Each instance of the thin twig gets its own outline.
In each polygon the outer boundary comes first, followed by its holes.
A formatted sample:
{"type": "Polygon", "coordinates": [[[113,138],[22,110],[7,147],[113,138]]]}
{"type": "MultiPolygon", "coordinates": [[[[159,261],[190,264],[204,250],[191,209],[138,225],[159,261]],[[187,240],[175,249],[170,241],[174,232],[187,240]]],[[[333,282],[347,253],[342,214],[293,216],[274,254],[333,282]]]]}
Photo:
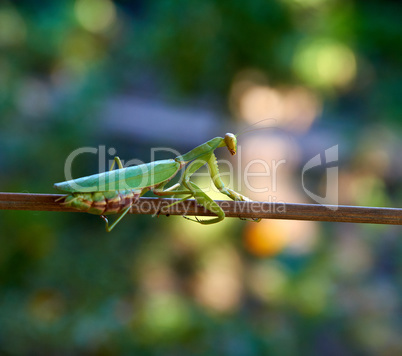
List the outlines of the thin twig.
{"type": "MultiPolygon", "coordinates": [[[[346,206],[324,206],[316,204],[286,204],[262,202],[250,202],[216,201],[219,206],[223,209],[227,217],[277,219],[344,222],[402,225],[402,209],[390,208],[346,206]]],[[[48,194],[8,193],[0,193],[0,210],[21,210],[44,211],[78,212],[74,209],[64,207],[55,201],[64,195],[48,194]]],[[[139,202],[132,207],[130,213],[135,214],[167,215],[214,216],[211,212],[200,206],[193,200],[189,200],[176,204],[169,208],[163,208],[179,199],[140,198],[139,202]]]]}

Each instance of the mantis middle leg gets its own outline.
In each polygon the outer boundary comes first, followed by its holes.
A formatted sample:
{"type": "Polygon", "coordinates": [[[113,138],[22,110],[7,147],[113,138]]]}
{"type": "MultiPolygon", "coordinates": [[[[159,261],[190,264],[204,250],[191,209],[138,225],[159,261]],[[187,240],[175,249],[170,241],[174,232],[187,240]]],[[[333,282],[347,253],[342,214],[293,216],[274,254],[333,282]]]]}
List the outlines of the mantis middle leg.
{"type": "Polygon", "coordinates": [[[193,161],[185,171],[182,183],[192,194],[182,200],[185,200],[191,197],[194,197],[198,204],[204,207],[213,213],[217,215],[217,217],[212,219],[204,220],[197,219],[192,219],[185,216],[184,217],[189,220],[197,222],[201,224],[211,224],[216,223],[224,219],[225,215],[224,212],[219,205],[197,186],[194,182],[190,181],[191,176],[207,162],[210,156],[210,152],[197,160],[193,161]]]}

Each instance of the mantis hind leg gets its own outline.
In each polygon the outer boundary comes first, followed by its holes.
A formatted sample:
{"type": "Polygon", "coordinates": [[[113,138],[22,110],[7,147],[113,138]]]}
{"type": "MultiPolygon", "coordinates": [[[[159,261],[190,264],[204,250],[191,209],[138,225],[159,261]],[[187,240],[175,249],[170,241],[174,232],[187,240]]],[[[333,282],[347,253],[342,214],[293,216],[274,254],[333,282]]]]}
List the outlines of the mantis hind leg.
{"type": "Polygon", "coordinates": [[[105,215],[101,215],[101,218],[105,221],[106,225],[106,230],[107,232],[111,232],[113,228],[117,225],[128,212],[131,208],[132,204],[130,206],[126,207],[115,221],[109,226],[109,222],[107,217],[105,215]]]}
{"type": "Polygon", "coordinates": [[[99,216],[105,221],[106,225],[106,230],[107,232],[111,232],[116,225],[122,220],[124,216],[128,213],[132,206],[138,202],[140,196],[144,194],[147,191],[141,190],[143,191],[137,190],[139,191],[133,191],[131,192],[135,195],[132,196],[128,195],[130,196],[132,200],[127,204],[129,205],[123,204],[127,206],[123,208],[123,209],[120,214],[113,223],[109,226],[109,222],[107,217],[104,215],[99,216]]]}

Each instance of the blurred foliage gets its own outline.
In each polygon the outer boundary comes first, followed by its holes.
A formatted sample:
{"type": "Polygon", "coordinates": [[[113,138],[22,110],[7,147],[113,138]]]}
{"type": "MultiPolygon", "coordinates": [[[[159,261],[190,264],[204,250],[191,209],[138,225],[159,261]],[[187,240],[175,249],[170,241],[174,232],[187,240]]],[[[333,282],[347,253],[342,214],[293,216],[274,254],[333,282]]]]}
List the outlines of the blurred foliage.
{"type": "MultiPolygon", "coordinates": [[[[398,227],[337,224],[322,224],[312,230],[303,223],[294,228],[316,237],[319,243],[303,254],[285,250],[284,225],[269,222],[270,239],[262,241],[243,239],[243,222],[225,221],[218,226],[202,227],[179,218],[126,217],[111,235],[105,233],[100,218],[84,214],[2,211],[0,215],[0,351],[12,355],[41,354],[237,355],[402,354],[401,331],[402,246],[398,227]]],[[[401,3],[397,1],[307,0],[244,1],[207,0],[196,2],[180,0],[134,1],[87,0],[34,2],[23,0],[0,2],[0,184],[2,191],[25,192],[52,192],[52,183],[63,180],[63,161],[76,147],[105,144],[120,138],[107,136],[98,119],[104,101],[121,94],[155,95],[166,100],[202,98],[228,111],[227,102],[234,79],[241,71],[255,68],[266,74],[272,86],[301,85],[312,89],[324,103],[323,125],[330,134],[337,130],[351,152],[345,153],[341,182],[348,193],[346,203],[399,206],[402,197],[399,129],[402,113],[399,96],[402,89],[401,3]]],[[[75,177],[94,172],[95,162],[73,166],[75,177]]],[[[131,143],[133,157],[144,148],[131,143]]],[[[177,139],[191,129],[191,116],[188,127],[177,134],[177,139]]],[[[149,148],[161,142],[149,142],[149,148]]]]}

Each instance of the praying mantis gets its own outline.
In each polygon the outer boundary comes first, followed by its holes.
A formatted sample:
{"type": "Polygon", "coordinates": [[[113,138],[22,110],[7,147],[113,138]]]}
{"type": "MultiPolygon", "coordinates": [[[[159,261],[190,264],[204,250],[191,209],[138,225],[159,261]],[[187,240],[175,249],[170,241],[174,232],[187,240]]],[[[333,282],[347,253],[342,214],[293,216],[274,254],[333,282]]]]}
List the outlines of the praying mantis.
{"type": "MultiPolygon", "coordinates": [[[[110,232],[128,212],[133,204],[136,204],[141,196],[150,191],[159,196],[185,195],[185,197],[167,206],[168,207],[191,198],[195,199],[197,203],[216,215],[216,217],[208,220],[194,219],[184,216],[187,219],[203,224],[213,224],[219,222],[225,218],[225,214],[221,207],[203,191],[191,180],[191,176],[204,165],[208,165],[209,173],[214,184],[219,191],[235,201],[250,201],[250,199],[225,186],[220,176],[217,160],[214,151],[220,147],[226,147],[233,156],[237,152],[237,135],[226,133],[224,138],[216,137],[196,147],[190,151],[173,159],[161,160],[135,166],[124,168],[119,157],[115,157],[111,166],[110,171],[54,184],[55,188],[67,194],[57,200],[62,200],[61,205],[100,216],[106,223],[106,231],[110,232]],[[180,182],[165,189],[165,185],[184,167],[186,167],[180,182]],[[119,217],[110,225],[105,215],[120,213],[119,217]],[[112,170],[117,163],[118,169],[112,170]]],[[[257,222],[261,219],[251,219],[257,222]]]]}

